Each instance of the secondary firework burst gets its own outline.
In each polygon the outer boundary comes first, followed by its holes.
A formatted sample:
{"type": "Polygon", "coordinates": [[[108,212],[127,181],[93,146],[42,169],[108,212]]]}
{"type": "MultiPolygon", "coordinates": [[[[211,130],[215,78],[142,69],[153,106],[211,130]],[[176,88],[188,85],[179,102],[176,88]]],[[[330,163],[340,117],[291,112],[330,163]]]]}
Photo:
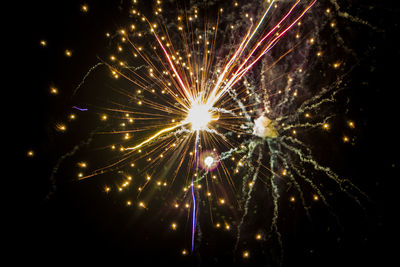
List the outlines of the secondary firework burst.
{"type": "MultiPolygon", "coordinates": [[[[197,218],[202,211],[199,199],[206,198],[209,205],[217,207],[229,202],[233,210],[240,210],[240,219],[236,221],[224,221],[225,229],[230,231],[235,224],[237,235],[235,249],[239,249],[242,232],[251,206],[252,196],[258,184],[267,185],[265,191],[273,205],[270,222],[266,223],[282,248],[278,224],[280,189],[282,183],[293,186],[307,213],[310,205],[301,184],[305,184],[313,192],[314,200],[320,200],[329,207],[328,200],[315,181],[304,170],[320,173],[337,184],[339,188],[358,202],[361,191],[348,180],[340,178],[333,170],[318,163],[309,146],[297,137],[310,129],[329,130],[330,113],[317,114],[324,105],[332,103],[335,95],[339,90],[339,83],[329,82],[312,94],[304,88],[309,58],[322,56],[319,50],[313,55],[316,39],[300,29],[300,25],[307,22],[307,15],[317,0],[299,1],[271,1],[261,4],[263,12],[253,17],[246,13],[240,22],[233,23],[224,14],[225,10],[219,8],[212,18],[200,15],[201,9],[195,5],[184,11],[179,11],[175,23],[168,23],[161,2],[157,1],[153,15],[143,15],[135,5],[130,12],[135,23],[120,30],[113,40],[118,40],[116,52],[95,67],[106,66],[118,85],[112,88],[117,100],[109,100],[108,107],[92,105],[88,108],[74,108],[80,111],[97,111],[103,121],[108,121],[107,130],[96,130],[94,136],[105,136],[106,146],[117,153],[117,159],[96,169],[85,168],[85,174],[80,170],[78,179],[82,180],[108,173],[119,173],[124,177],[119,185],[106,187],[106,192],[127,190],[135,184],[139,208],[150,209],[152,187],[169,187],[171,209],[185,209],[191,216],[191,250],[195,250],[195,236],[201,239],[200,225],[197,218]],[[130,175],[130,168],[139,167],[134,178],[130,175]],[[115,136],[123,137],[117,142],[115,136]]],[[[219,221],[209,208],[210,222],[219,221]]],[[[243,257],[248,258],[251,254],[245,250],[243,257]]],[[[174,222],[173,230],[179,229],[174,222]]],[[[251,9],[248,5],[241,10],[251,9]]],[[[80,83],[78,95],[82,89],[80,83]]],[[[340,68],[333,64],[333,69],[340,68]]]]}

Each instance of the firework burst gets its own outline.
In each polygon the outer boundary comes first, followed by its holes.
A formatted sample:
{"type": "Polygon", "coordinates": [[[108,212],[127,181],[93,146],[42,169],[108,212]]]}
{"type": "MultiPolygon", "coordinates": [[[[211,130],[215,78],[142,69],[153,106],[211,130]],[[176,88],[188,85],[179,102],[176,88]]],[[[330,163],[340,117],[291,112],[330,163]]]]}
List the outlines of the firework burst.
{"type": "MultiPolygon", "coordinates": [[[[278,224],[281,197],[293,202],[299,200],[309,216],[310,201],[320,201],[329,207],[329,201],[321,185],[321,177],[330,181],[358,203],[365,194],[349,180],[341,177],[332,169],[318,162],[308,141],[307,134],[314,136],[316,131],[326,132],[331,129],[332,112],[327,111],[341,89],[342,78],[349,69],[344,61],[331,62],[318,82],[310,82],[311,72],[316,70],[324,51],[324,42],[319,40],[319,32],[336,26],[330,22],[318,24],[313,19],[318,16],[328,16],[331,11],[314,1],[262,1],[253,6],[234,3],[232,7],[220,8],[206,15],[207,7],[192,3],[187,7],[179,8],[172,22],[160,1],[153,6],[154,14],[143,14],[135,4],[129,12],[133,23],[109,37],[116,49],[115,53],[101,59],[100,63],[90,69],[73,93],[74,98],[86,90],[86,79],[97,68],[106,67],[112,80],[110,92],[89,97],[72,108],[78,111],[98,115],[103,123],[81,144],[95,143],[106,149],[103,157],[96,156],[92,163],[78,162],[78,180],[84,180],[102,175],[119,176],[119,182],[114,181],[105,187],[105,192],[126,191],[135,197],[137,201],[127,200],[127,206],[136,203],[139,208],[150,210],[152,197],[161,190],[172,209],[182,209],[187,214],[191,232],[190,245],[183,254],[196,251],[196,238],[201,243],[202,235],[200,218],[205,210],[210,224],[236,232],[235,250],[241,248],[242,235],[253,204],[253,197],[256,191],[263,191],[264,201],[271,203],[270,220],[264,224],[269,238],[275,239],[280,248],[279,255],[283,255],[281,235],[278,224]],[[228,204],[237,219],[228,220],[214,209],[228,204]],[[235,9],[240,11],[240,19],[231,15],[235,9]],[[295,188],[290,196],[284,191],[288,188],[295,188]]],[[[267,234],[254,232],[257,240],[264,240],[267,234]]],[[[242,250],[243,259],[250,257],[250,251],[242,250]]],[[[55,177],[60,163],[67,157],[63,157],[52,172],[55,177]]],[[[58,131],[65,131],[67,127],[58,123],[58,131]]],[[[78,145],[67,156],[72,155],[82,147],[78,145]]],[[[174,222],[170,228],[177,231],[178,225],[174,222]]],[[[354,121],[348,121],[349,128],[354,128],[354,121]]]]}

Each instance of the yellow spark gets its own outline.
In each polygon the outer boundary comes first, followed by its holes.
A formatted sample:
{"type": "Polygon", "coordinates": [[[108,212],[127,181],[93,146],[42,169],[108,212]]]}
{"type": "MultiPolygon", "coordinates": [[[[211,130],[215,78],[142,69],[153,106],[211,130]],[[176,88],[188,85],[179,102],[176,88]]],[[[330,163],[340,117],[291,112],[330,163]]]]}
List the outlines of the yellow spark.
{"type": "Polygon", "coordinates": [[[82,6],[81,4],[81,11],[85,13],[88,12],[89,9],[87,4],[83,4],[82,6]]]}
{"type": "Polygon", "coordinates": [[[250,254],[248,251],[244,251],[242,255],[244,259],[245,258],[249,258],[250,254]]]}
{"type": "Polygon", "coordinates": [[[50,93],[54,95],[58,94],[58,89],[55,87],[50,87],[50,93]]]}
{"type": "Polygon", "coordinates": [[[34,151],[32,150],[28,150],[27,153],[28,158],[29,157],[33,157],[34,155],[34,151]]]}
{"type": "Polygon", "coordinates": [[[67,130],[65,129],[67,129],[65,124],[57,124],[56,127],[57,130],[63,132],[67,130]]]}
{"type": "Polygon", "coordinates": [[[80,162],[79,161],[78,166],[82,168],[86,168],[87,167],[87,163],[85,162],[80,162]]]}
{"type": "Polygon", "coordinates": [[[172,223],[171,226],[172,230],[176,230],[177,228],[177,224],[176,223],[172,223]]]}
{"type": "Polygon", "coordinates": [[[72,51],[68,49],[66,49],[64,53],[66,55],[64,56],[71,57],[72,55],[72,51]]]}
{"type": "Polygon", "coordinates": [[[156,138],[160,135],[166,132],[168,132],[172,130],[185,124],[186,123],[181,123],[174,126],[167,128],[161,130],[152,136],[141,143],[133,147],[127,148],[125,149],[128,150],[135,150],[139,148],[148,143],[156,138]]]}
{"type": "Polygon", "coordinates": [[[40,44],[42,47],[46,47],[47,45],[47,41],[46,40],[42,40],[41,39],[40,44]]]}

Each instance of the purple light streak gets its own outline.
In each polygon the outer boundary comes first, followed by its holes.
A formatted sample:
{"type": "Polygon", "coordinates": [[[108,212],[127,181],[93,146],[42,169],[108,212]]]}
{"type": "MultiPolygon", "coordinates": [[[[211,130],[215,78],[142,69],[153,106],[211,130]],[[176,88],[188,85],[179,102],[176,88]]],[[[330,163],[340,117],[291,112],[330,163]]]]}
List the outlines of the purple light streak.
{"type": "Polygon", "coordinates": [[[76,106],[71,107],[80,111],[88,111],[88,109],[86,108],[80,108],[76,106]]]}
{"type": "Polygon", "coordinates": [[[192,197],[193,203],[192,222],[192,246],[191,250],[193,253],[194,249],[194,239],[196,228],[196,220],[197,220],[196,216],[197,210],[196,199],[194,189],[194,180],[195,174],[197,171],[197,150],[199,139],[199,131],[196,131],[195,148],[194,162],[195,172],[192,176],[192,197]]]}

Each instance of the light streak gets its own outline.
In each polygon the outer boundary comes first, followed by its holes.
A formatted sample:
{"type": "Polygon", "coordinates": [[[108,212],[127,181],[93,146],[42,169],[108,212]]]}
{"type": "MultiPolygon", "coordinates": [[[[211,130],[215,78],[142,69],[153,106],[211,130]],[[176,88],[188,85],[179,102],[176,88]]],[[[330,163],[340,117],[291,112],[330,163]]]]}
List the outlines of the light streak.
{"type": "Polygon", "coordinates": [[[180,123],[174,126],[167,128],[165,128],[161,130],[149,138],[145,140],[137,145],[133,147],[124,148],[124,150],[134,150],[138,149],[144,145],[150,142],[159,136],[163,134],[171,131],[186,124],[187,122],[183,123],[180,123]]]}
{"type": "Polygon", "coordinates": [[[86,108],[80,108],[76,106],[71,107],[80,111],[88,111],[88,109],[86,108]]]}

